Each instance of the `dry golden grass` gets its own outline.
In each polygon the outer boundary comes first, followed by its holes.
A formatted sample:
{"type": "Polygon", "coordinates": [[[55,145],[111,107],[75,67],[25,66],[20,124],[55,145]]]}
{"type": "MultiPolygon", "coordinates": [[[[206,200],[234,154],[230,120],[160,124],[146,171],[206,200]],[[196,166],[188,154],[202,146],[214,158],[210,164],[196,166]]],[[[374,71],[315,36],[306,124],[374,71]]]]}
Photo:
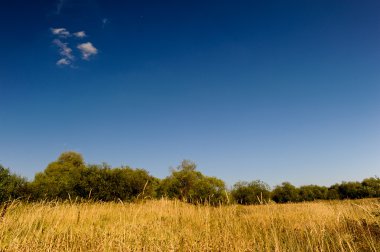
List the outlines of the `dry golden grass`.
{"type": "Polygon", "coordinates": [[[14,202],[9,206],[0,222],[0,251],[293,251],[380,251],[380,201],[374,200],[323,202],[275,205],[245,206],[234,205],[217,207],[197,206],[163,199],[138,203],[55,203],[28,203],[14,202]]]}

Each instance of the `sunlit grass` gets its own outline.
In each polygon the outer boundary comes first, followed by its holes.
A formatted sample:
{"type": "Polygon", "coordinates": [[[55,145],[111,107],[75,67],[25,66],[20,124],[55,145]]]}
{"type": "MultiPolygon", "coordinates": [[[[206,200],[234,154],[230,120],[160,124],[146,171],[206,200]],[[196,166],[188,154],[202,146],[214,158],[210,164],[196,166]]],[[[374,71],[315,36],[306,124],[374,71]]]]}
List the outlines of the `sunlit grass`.
{"type": "Polygon", "coordinates": [[[215,207],[190,205],[182,202],[162,199],[136,203],[68,203],[49,202],[41,203],[30,203],[14,202],[9,206],[0,222],[0,250],[11,251],[205,251],[378,251],[380,247],[380,202],[376,200],[344,201],[286,204],[273,204],[254,206],[242,206],[236,205],[215,207]]]}

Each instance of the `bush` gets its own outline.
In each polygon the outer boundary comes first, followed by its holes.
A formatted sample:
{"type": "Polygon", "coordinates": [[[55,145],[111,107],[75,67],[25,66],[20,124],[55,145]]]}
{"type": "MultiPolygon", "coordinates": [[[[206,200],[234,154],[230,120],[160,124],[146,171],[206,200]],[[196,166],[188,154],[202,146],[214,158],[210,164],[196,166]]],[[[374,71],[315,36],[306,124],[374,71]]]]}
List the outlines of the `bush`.
{"type": "Polygon", "coordinates": [[[261,204],[265,202],[268,202],[270,198],[270,189],[269,185],[259,180],[255,180],[257,181],[248,182],[244,181],[238,182],[234,185],[232,190],[231,193],[235,201],[239,204],[247,205],[252,204],[261,204]]]}
{"type": "Polygon", "coordinates": [[[364,179],[361,184],[363,188],[366,193],[367,197],[380,197],[380,178],[378,177],[372,177],[370,178],[364,179]]]}
{"type": "Polygon", "coordinates": [[[357,182],[342,182],[342,184],[340,184],[338,188],[339,194],[341,199],[358,199],[368,197],[368,193],[362,185],[361,183],[357,182]]]}
{"type": "Polygon", "coordinates": [[[76,197],[81,197],[81,190],[79,189],[81,181],[83,180],[82,174],[86,168],[82,157],[80,154],[73,152],[66,152],[61,154],[59,158],[55,161],[49,164],[46,169],[42,172],[36,174],[35,179],[31,185],[34,193],[34,198],[51,199],[66,199],[76,197]]]}
{"type": "Polygon", "coordinates": [[[290,183],[288,182],[284,182],[280,185],[276,186],[274,190],[272,192],[272,198],[275,202],[279,203],[294,202],[298,202],[299,200],[299,192],[297,188],[290,183]]]}
{"type": "Polygon", "coordinates": [[[299,200],[302,201],[309,201],[318,200],[327,199],[328,195],[328,191],[327,187],[320,186],[316,185],[307,185],[305,186],[301,186],[299,189],[299,200]]]}
{"type": "Polygon", "coordinates": [[[172,169],[171,175],[162,180],[157,190],[158,196],[165,196],[171,198],[177,198],[184,201],[194,203],[208,203],[214,205],[225,202],[227,201],[225,183],[220,179],[213,177],[208,177],[197,171],[195,163],[185,160],[176,169],[172,169]]]}
{"type": "Polygon", "coordinates": [[[10,200],[20,198],[25,198],[29,196],[28,185],[26,179],[23,178],[11,173],[8,168],[4,168],[1,164],[0,167],[0,203],[10,200]]]}
{"type": "Polygon", "coordinates": [[[156,178],[150,176],[148,172],[142,169],[133,169],[129,167],[111,168],[108,165],[104,164],[102,165],[92,165],[87,168],[84,173],[83,180],[81,183],[81,188],[83,188],[85,195],[89,198],[102,201],[123,200],[131,200],[140,196],[143,197],[155,197],[155,189],[158,182],[156,178]]]}

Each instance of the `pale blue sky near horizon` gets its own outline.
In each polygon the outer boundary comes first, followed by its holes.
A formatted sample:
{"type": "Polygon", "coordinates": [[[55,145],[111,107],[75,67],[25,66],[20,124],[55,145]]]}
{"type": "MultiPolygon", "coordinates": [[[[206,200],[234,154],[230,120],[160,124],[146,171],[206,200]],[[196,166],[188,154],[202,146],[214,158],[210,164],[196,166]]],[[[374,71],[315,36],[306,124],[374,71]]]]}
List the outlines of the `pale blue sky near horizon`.
{"type": "Polygon", "coordinates": [[[80,0],[51,0],[23,1],[2,1],[0,11],[0,163],[16,173],[31,179],[64,151],[72,150],[80,152],[89,164],[106,162],[112,166],[127,165],[148,170],[152,175],[162,178],[169,175],[169,167],[175,167],[184,159],[189,159],[198,164],[198,169],[206,175],[219,177],[231,185],[240,180],[262,180],[273,186],[287,180],[296,185],[312,184],[329,185],[343,181],[357,181],[380,174],[380,3],[376,1],[130,1],[80,0]]]}

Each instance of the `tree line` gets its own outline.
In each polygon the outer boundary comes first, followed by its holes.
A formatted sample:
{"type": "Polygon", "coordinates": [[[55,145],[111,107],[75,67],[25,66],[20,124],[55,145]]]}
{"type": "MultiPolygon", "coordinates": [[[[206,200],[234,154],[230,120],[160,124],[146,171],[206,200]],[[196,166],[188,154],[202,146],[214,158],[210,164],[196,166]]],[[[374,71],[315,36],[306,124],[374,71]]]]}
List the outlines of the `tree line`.
{"type": "Polygon", "coordinates": [[[312,201],[317,200],[355,199],[380,197],[380,177],[367,178],[360,182],[344,182],[335,184],[329,187],[314,185],[308,185],[297,187],[288,182],[284,182],[272,188],[266,183],[259,180],[249,182],[243,181],[235,183],[231,189],[227,189],[225,182],[219,178],[206,176],[196,169],[196,164],[186,159],[177,167],[171,170],[170,175],[163,179],[156,178],[143,169],[136,169],[126,166],[112,168],[106,164],[96,165],[86,164],[81,154],[74,152],[63,152],[57,160],[49,164],[44,171],[36,174],[34,180],[29,182],[24,178],[10,172],[10,170],[0,165],[0,203],[9,200],[16,199],[32,201],[47,200],[69,200],[78,199],[82,200],[113,201],[117,200],[126,201],[132,201],[140,199],[152,199],[165,197],[172,199],[178,199],[189,203],[214,205],[235,203],[244,205],[261,204],[273,201],[278,203],[312,201]]]}

